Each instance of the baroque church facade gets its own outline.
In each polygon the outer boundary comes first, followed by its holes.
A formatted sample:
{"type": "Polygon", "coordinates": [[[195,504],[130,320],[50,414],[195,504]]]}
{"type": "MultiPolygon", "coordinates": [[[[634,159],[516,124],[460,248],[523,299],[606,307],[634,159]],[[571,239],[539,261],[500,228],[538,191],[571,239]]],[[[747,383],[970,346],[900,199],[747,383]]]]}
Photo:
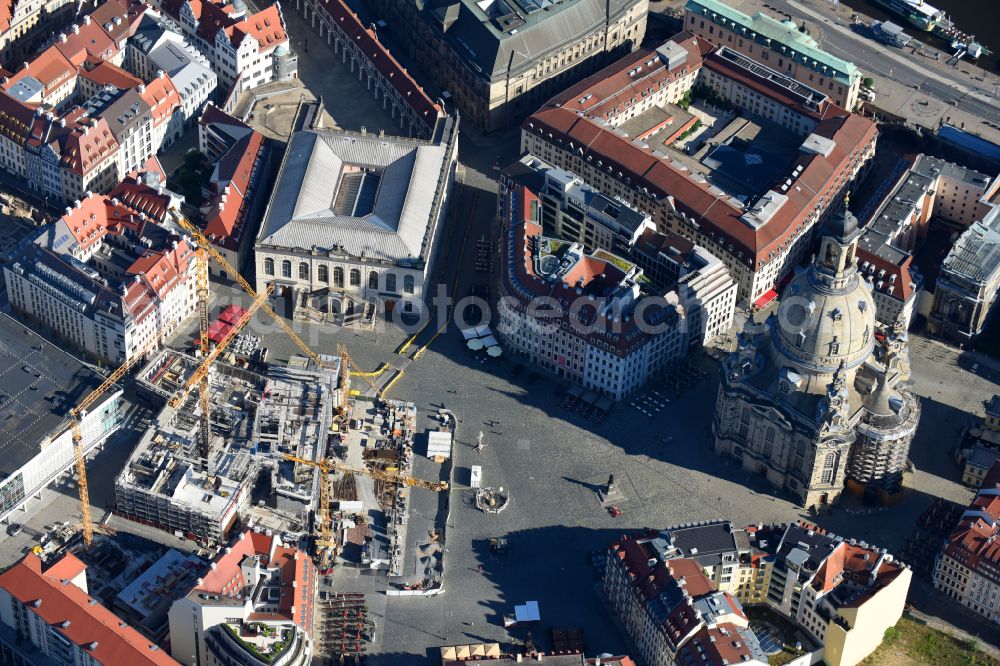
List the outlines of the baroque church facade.
{"type": "Polygon", "coordinates": [[[876,330],[875,306],[870,288],[857,269],[856,247],[862,230],[845,204],[843,211],[833,216],[824,229],[819,255],[783,289],[777,311],[762,325],[750,322],[740,337],[738,347],[724,362],[713,427],[715,452],[739,460],[744,470],[765,477],[769,483],[798,497],[802,507],[818,507],[837,501],[844,489],[887,504],[899,499],[910,446],[920,415],[919,401],[906,388],[909,378],[905,328],[901,323],[890,330],[876,330]]]}

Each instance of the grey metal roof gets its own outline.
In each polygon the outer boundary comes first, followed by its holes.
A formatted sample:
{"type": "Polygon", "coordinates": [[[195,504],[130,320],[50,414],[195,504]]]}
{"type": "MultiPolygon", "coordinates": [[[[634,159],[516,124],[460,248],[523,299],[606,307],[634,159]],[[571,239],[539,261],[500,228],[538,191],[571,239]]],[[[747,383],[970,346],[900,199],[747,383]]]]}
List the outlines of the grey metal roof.
{"type": "Polygon", "coordinates": [[[199,61],[194,54],[175,43],[167,41],[148,53],[150,62],[170,76],[173,83],[180,93],[182,98],[189,93],[190,89],[199,87],[202,82],[216,77],[206,63],[199,61]]]}
{"type": "Polygon", "coordinates": [[[44,89],[44,85],[36,77],[30,76],[25,76],[17,82],[8,91],[10,95],[21,101],[26,101],[30,100],[38,93],[44,89]]]}
{"type": "MultiPolygon", "coordinates": [[[[579,40],[580,36],[603,24],[606,19],[606,0],[563,0],[557,3],[535,0],[429,0],[422,9],[425,20],[444,35],[451,48],[486,78],[506,75],[509,68],[512,73],[534,66],[538,58],[549,52],[579,40]]],[[[638,0],[609,0],[610,13],[613,19],[638,0]]]]}
{"type": "Polygon", "coordinates": [[[681,556],[694,559],[704,566],[717,566],[722,560],[722,555],[731,554],[735,556],[738,551],[733,525],[728,521],[711,521],[713,522],[695,523],[667,528],[661,534],[670,547],[679,549],[681,556]]]}
{"type": "Polygon", "coordinates": [[[983,220],[975,223],[963,232],[944,260],[942,278],[946,278],[949,274],[981,283],[990,283],[1000,268],[1000,207],[993,209],[983,220]]]}
{"type": "Polygon", "coordinates": [[[103,117],[107,122],[112,135],[120,142],[125,134],[136,128],[148,119],[152,109],[136,89],[117,91],[113,89],[104,89],[84,103],[84,107],[90,117],[103,117]]]}
{"type": "Polygon", "coordinates": [[[445,147],[406,139],[308,130],[293,134],[257,244],[296,249],[342,247],[348,254],[392,261],[423,258],[424,239],[431,221],[434,201],[446,156],[445,147]],[[360,217],[334,213],[334,203],[341,186],[345,167],[372,169],[380,176],[373,211],[360,217]]]}
{"type": "MultiPolygon", "coordinates": [[[[51,344],[6,314],[0,314],[0,475],[5,478],[19,469],[40,451],[42,441],[61,432],[59,427],[67,417],[71,408],[101,383],[102,378],[77,359],[51,344]]],[[[108,398],[107,394],[90,409],[95,412],[108,398]]]]}

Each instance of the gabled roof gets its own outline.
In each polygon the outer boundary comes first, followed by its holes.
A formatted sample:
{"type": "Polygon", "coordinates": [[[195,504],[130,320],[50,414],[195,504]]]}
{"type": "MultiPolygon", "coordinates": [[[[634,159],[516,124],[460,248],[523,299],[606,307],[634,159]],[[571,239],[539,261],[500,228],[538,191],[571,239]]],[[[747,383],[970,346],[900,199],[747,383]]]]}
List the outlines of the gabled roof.
{"type": "Polygon", "coordinates": [[[142,80],[123,69],[112,63],[107,61],[101,60],[92,69],[81,68],[79,72],[80,77],[91,81],[99,86],[112,85],[119,89],[123,89],[132,88],[142,84],[142,80]]]}
{"type": "Polygon", "coordinates": [[[188,274],[187,265],[194,258],[193,249],[182,239],[169,248],[157,250],[147,250],[125,271],[129,275],[140,275],[155,292],[158,298],[162,299],[177,285],[179,280],[188,274]]]}
{"type": "Polygon", "coordinates": [[[168,121],[175,110],[181,106],[181,98],[170,76],[162,72],[155,77],[139,91],[140,96],[149,105],[153,125],[157,126],[168,121]]]}
{"type": "Polygon", "coordinates": [[[23,143],[27,136],[34,121],[35,111],[33,106],[24,103],[12,97],[5,92],[0,92],[0,135],[17,143],[23,143]]]}
{"type": "Polygon", "coordinates": [[[80,23],[75,23],[58,35],[56,40],[52,47],[57,50],[68,60],[76,66],[81,66],[89,59],[105,60],[114,57],[118,52],[118,46],[101,25],[87,15],[80,23]]]}
{"type": "Polygon", "coordinates": [[[107,122],[103,117],[85,121],[90,124],[80,124],[67,134],[63,145],[61,165],[80,176],[85,174],[108,158],[116,154],[119,146],[118,142],[112,134],[107,122]]]}
{"type": "Polygon", "coordinates": [[[156,222],[161,223],[165,220],[167,211],[171,200],[170,195],[162,193],[157,189],[142,182],[135,176],[129,175],[117,184],[107,196],[110,200],[117,200],[137,214],[144,214],[156,222]]]}
{"type": "Polygon", "coordinates": [[[997,461],[987,473],[975,498],[947,539],[944,549],[945,554],[960,561],[963,565],[1000,585],[1000,461],[997,461]]]}
{"type": "Polygon", "coordinates": [[[258,50],[263,52],[287,41],[288,37],[285,31],[282,19],[277,4],[273,4],[260,11],[227,28],[226,32],[235,48],[238,48],[244,37],[249,36],[253,37],[258,43],[258,50]]]}
{"type": "Polygon", "coordinates": [[[0,574],[0,587],[24,605],[27,611],[36,615],[54,631],[75,645],[99,663],[111,666],[120,664],[176,666],[177,662],[77,586],[67,581],[82,570],[82,564],[70,554],[45,571],[41,561],[35,554],[29,554],[17,564],[0,574]]]}
{"type": "Polygon", "coordinates": [[[228,114],[219,107],[214,104],[208,104],[198,121],[200,125],[228,125],[245,130],[250,129],[250,125],[228,114]]]}
{"type": "Polygon", "coordinates": [[[24,79],[33,78],[40,83],[45,94],[49,93],[63,85],[69,80],[76,76],[77,67],[55,47],[50,47],[29,62],[27,66],[13,73],[3,86],[4,91],[9,91],[24,79]]]}
{"type": "Polygon", "coordinates": [[[146,5],[137,0],[106,0],[90,13],[91,20],[102,27],[108,36],[118,45],[124,45],[124,41],[133,33],[139,24],[146,9],[146,5]]]}
{"type": "Polygon", "coordinates": [[[204,231],[213,241],[235,250],[228,241],[239,241],[233,236],[239,232],[244,217],[243,213],[249,204],[248,200],[252,195],[251,189],[254,184],[252,178],[264,148],[264,136],[254,131],[239,141],[218,160],[212,176],[212,187],[218,193],[212,202],[213,212],[208,215],[204,231]]]}

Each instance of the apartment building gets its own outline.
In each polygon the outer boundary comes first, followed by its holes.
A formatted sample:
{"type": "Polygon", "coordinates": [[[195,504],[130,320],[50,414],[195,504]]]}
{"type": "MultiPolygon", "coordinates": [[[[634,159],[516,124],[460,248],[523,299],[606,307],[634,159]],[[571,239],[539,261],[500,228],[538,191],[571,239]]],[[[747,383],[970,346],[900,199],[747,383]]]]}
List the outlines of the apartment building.
{"type": "Polygon", "coordinates": [[[933,578],[936,588],[983,617],[995,627],[1000,623],[1000,461],[997,461],[985,476],[974,499],[948,537],[935,562],[933,578]]]}
{"type": "Polygon", "coordinates": [[[84,664],[115,666],[126,664],[141,666],[178,666],[170,655],[119,618],[89,594],[85,564],[69,552],[47,567],[33,552],[0,574],[0,659],[6,664],[25,666],[42,663],[69,666],[84,664]]]}
{"type": "Polygon", "coordinates": [[[859,663],[880,645],[886,629],[895,625],[901,616],[912,575],[911,570],[882,549],[852,539],[846,540],[807,524],[789,524],[776,544],[767,597],[767,605],[793,621],[824,647],[823,660],[831,666],[846,666],[859,663]]]}
{"type": "Polygon", "coordinates": [[[542,200],[529,188],[532,173],[521,173],[531,160],[505,174],[501,202],[501,279],[497,306],[500,319],[497,332],[513,353],[550,372],[614,400],[621,400],[686,354],[691,346],[704,342],[710,330],[719,330],[721,321],[731,321],[736,287],[719,261],[715,266],[724,279],[676,285],[669,291],[651,283],[630,255],[620,255],[600,247],[590,250],[582,244],[544,235],[542,200]]]}
{"type": "MultiPolygon", "coordinates": [[[[555,97],[522,124],[521,149],[555,166],[572,172],[605,194],[649,215],[659,231],[681,234],[721,259],[737,283],[739,304],[762,306],[777,295],[775,289],[807,255],[812,245],[814,227],[828,216],[873,156],[877,131],[874,123],[832,104],[826,95],[726,48],[718,49],[704,39],[682,32],[656,49],[641,49],[555,97]],[[692,173],[687,163],[631,136],[622,127],[657,107],[676,103],[698,82],[721,94],[735,94],[728,102],[746,114],[770,116],[802,144],[773,167],[774,175],[746,188],[724,189],[722,179],[692,173]],[[766,98],[775,110],[764,109],[759,100],[766,98]]],[[[717,166],[708,159],[701,162],[712,171],[717,166]]]]}
{"type": "Polygon", "coordinates": [[[168,76],[177,92],[181,102],[176,126],[170,128],[171,132],[179,133],[195,123],[211,97],[215,93],[218,83],[218,76],[205,56],[195,48],[178,32],[171,29],[160,15],[148,9],[142,16],[132,36],[128,41],[125,52],[125,67],[146,81],[152,81],[162,71],[168,76]]]}
{"type": "Polygon", "coordinates": [[[3,63],[11,69],[22,63],[44,43],[50,39],[54,30],[67,24],[74,15],[76,3],[65,0],[17,0],[6,5],[0,17],[0,51],[3,63]]]}
{"type": "Polygon", "coordinates": [[[685,30],[718,46],[725,46],[784,74],[798,82],[826,93],[839,106],[851,110],[857,105],[862,78],[861,72],[854,64],[822,50],[814,39],[799,30],[799,26],[790,20],[779,20],[762,12],[750,16],[739,11],[720,0],[689,0],[685,7],[684,24],[685,30]]]}
{"type": "Polygon", "coordinates": [[[267,83],[295,78],[297,74],[297,57],[292,53],[280,4],[271,5],[254,14],[247,15],[245,11],[236,11],[235,6],[204,0],[156,0],[152,5],[178,25],[186,38],[209,60],[227,99],[237,99],[242,92],[267,83]]]}
{"type": "Polygon", "coordinates": [[[774,525],[759,524],[736,529],[726,520],[689,523],[668,528],[647,539],[646,552],[668,564],[679,560],[696,562],[702,575],[722,593],[730,595],[743,606],[765,606],[781,614],[794,623],[820,648],[823,661],[832,666],[852,666],[860,662],[881,643],[885,630],[895,624],[901,616],[912,572],[881,548],[851,539],[847,540],[806,523],[774,525]]]}
{"type": "Polygon", "coordinates": [[[189,666],[223,666],[228,664],[306,666],[312,662],[313,604],[316,594],[317,570],[307,554],[292,545],[285,545],[279,536],[245,530],[219,553],[191,591],[173,603],[168,614],[171,652],[178,661],[189,666]]]}
{"type": "Polygon", "coordinates": [[[985,217],[992,207],[988,200],[995,186],[987,175],[937,157],[921,154],[901,159],[890,186],[883,189],[866,204],[862,216],[869,218],[858,247],[861,272],[872,288],[878,322],[891,326],[899,318],[908,326],[917,312],[916,305],[924,280],[917,267],[912,264],[912,252],[925,240],[932,221],[962,230],[985,217]]]}
{"type": "Polygon", "coordinates": [[[626,255],[642,233],[656,228],[649,216],[631,208],[619,200],[607,197],[574,174],[562,169],[555,168],[529,153],[505,169],[501,175],[502,187],[518,183],[526,185],[536,196],[540,205],[540,219],[545,234],[581,244],[589,251],[603,249],[621,255],[626,255]]]}
{"type": "Polygon", "coordinates": [[[68,209],[58,221],[40,230],[31,242],[24,245],[11,263],[3,268],[11,306],[23,315],[50,327],[60,338],[76,348],[112,363],[120,363],[137,353],[145,353],[147,347],[168,336],[195,311],[195,253],[186,240],[148,221],[145,212],[128,207],[122,201],[92,194],[68,209]]]}
{"type": "Polygon", "coordinates": [[[716,666],[738,663],[763,666],[768,660],[740,604],[730,593],[717,590],[698,562],[687,557],[674,556],[663,538],[658,535],[646,537],[622,537],[609,547],[603,585],[612,610],[623,625],[635,648],[637,657],[650,666],[671,666],[675,664],[694,663],[716,666]]]}
{"type": "MultiPolygon", "coordinates": [[[[269,182],[273,174],[271,163],[271,149],[263,136],[241,121],[225,113],[215,105],[209,105],[199,120],[198,128],[200,149],[215,163],[208,186],[212,198],[201,208],[205,219],[204,232],[231,265],[239,269],[248,259],[252,250],[257,231],[256,221],[262,218],[267,199],[258,195],[262,186],[269,182]]],[[[209,270],[225,278],[229,277],[224,269],[212,262],[209,270]]]]}
{"type": "Polygon", "coordinates": [[[375,0],[367,4],[408,49],[407,55],[436,78],[435,83],[446,92],[446,102],[453,101],[463,115],[487,131],[500,130],[519,122],[548,97],[598,70],[615,58],[636,48],[645,34],[648,0],[565,0],[556,4],[527,0],[453,0],[435,5],[398,0],[375,0]]]}

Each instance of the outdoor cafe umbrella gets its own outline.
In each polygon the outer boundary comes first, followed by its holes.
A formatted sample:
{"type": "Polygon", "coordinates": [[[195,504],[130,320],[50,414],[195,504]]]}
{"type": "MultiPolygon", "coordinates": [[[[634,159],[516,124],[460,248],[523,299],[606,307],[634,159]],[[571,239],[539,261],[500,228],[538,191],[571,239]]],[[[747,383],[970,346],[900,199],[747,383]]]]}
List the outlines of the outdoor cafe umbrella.
{"type": "Polygon", "coordinates": [[[488,347],[487,352],[488,356],[493,357],[498,357],[502,354],[502,350],[500,346],[495,345],[488,347]]]}
{"type": "Polygon", "coordinates": [[[468,340],[467,345],[470,350],[476,351],[481,350],[484,346],[483,340],[479,338],[468,340]]]}

